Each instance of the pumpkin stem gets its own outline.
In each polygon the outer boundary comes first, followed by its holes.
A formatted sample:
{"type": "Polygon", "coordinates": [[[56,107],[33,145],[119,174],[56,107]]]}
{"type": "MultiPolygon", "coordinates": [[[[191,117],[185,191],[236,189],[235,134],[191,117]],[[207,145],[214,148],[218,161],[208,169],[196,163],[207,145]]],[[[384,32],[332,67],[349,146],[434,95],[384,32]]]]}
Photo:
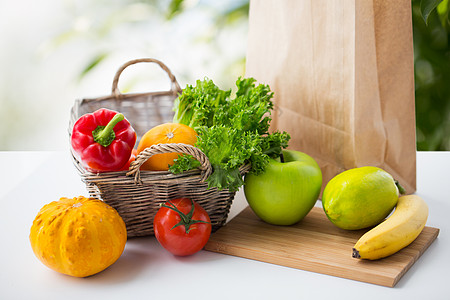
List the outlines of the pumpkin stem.
{"type": "Polygon", "coordinates": [[[187,235],[191,230],[190,226],[197,223],[205,223],[210,224],[210,222],[208,222],[200,220],[193,220],[192,217],[194,212],[195,206],[192,199],[190,199],[191,203],[191,209],[189,213],[185,214],[178,209],[171,201],[167,201],[171,206],[164,204],[160,204],[160,206],[170,209],[178,213],[181,219],[180,222],[173,226],[171,229],[172,230],[177,227],[182,225],[185,226],[185,231],[187,235]]]}

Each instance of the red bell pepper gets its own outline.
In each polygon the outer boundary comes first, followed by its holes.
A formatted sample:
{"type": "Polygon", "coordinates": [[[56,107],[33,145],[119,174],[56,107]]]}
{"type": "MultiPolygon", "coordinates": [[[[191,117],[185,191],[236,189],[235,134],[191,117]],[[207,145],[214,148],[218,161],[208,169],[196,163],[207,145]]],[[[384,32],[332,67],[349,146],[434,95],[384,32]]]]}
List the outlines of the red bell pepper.
{"type": "Polygon", "coordinates": [[[102,108],[92,113],[86,114],[79,118],[74,125],[71,138],[71,143],[74,154],[79,160],[85,169],[91,172],[98,173],[98,172],[119,171],[129,161],[132,151],[137,139],[135,131],[123,114],[108,109],[102,108]]]}

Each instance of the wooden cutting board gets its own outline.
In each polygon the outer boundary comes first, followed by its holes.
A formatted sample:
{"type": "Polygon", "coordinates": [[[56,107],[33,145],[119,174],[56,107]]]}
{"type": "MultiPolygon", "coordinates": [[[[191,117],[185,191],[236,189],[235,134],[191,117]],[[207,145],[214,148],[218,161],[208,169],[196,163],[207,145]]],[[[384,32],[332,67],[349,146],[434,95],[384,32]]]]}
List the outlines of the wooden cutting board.
{"type": "Polygon", "coordinates": [[[314,272],[366,282],[384,286],[393,287],[428,247],[438,237],[439,229],[430,227],[426,227],[415,241],[407,247],[389,257],[375,261],[359,260],[351,257],[352,247],[366,230],[348,231],[337,228],[327,218],[322,208],[316,207],[298,224],[291,226],[276,226],[268,224],[262,221],[247,207],[226,225],[211,235],[209,242],[205,245],[206,250],[246,258],[314,272]]]}

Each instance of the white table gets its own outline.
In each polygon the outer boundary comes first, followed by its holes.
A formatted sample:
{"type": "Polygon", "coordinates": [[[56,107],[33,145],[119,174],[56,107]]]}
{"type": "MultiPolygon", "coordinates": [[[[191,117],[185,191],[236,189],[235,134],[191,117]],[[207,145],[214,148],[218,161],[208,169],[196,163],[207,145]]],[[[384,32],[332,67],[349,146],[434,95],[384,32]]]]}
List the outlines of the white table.
{"type": "MultiPolygon", "coordinates": [[[[450,152],[418,152],[417,157],[417,168],[418,194],[426,200],[430,209],[427,226],[437,227],[441,230],[438,238],[404,276],[394,288],[389,288],[240,258],[203,251],[189,257],[175,257],[163,249],[152,236],[128,240],[124,253],[115,264],[97,275],[87,278],[75,278],[57,273],[44,266],[33,254],[28,238],[32,222],[42,205],[61,198],[88,194],[72,163],[68,152],[0,152],[1,175],[0,204],[0,230],[1,234],[0,259],[0,299],[152,299],[222,299],[421,299],[450,299],[450,241],[450,152]]],[[[238,192],[230,213],[230,219],[247,206],[242,193],[238,192]]]]}

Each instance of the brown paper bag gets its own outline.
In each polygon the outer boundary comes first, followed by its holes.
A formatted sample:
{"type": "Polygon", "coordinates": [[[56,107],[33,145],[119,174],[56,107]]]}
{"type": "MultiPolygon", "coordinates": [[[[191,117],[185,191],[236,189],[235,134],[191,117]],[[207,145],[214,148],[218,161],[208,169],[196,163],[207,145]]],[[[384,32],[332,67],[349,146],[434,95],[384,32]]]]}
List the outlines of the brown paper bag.
{"type": "Polygon", "coordinates": [[[323,172],[323,188],[332,177],[347,169],[369,165],[380,167],[388,172],[401,183],[409,194],[416,190],[416,156],[413,57],[411,8],[411,0],[296,0],[252,0],[250,4],[248,48],[247,52],[246,75],[253,77],[262,83],[269,84],[274,93],[275,108],[273,113],[272,129],[285,130],[291,134],[290,148],[307,153],[317,160],[323,172]]]}

